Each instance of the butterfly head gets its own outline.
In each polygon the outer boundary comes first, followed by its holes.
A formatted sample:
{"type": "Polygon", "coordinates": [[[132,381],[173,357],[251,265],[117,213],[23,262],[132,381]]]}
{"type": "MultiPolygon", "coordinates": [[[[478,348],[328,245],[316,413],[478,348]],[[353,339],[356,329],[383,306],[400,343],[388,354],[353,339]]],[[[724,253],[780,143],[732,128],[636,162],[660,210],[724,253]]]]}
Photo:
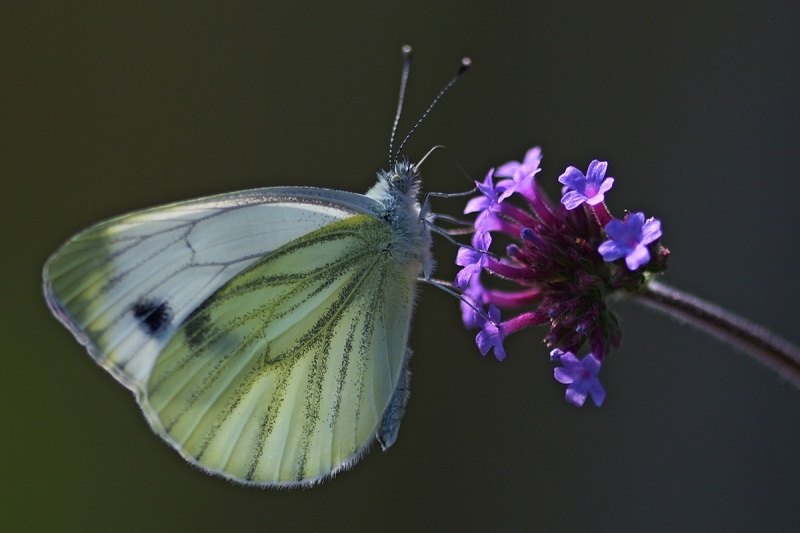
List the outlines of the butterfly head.
{"type": "Polygon", "coordinates": [[[395,191],[411,198],[416,198],[419,191],[420,177],[417,165],[413,165],[408,158],[404,157],[396,161],[390,170],[383,170],[379,171],[378,176],[379,182],[384,184],[389,191],[395,191]]]}

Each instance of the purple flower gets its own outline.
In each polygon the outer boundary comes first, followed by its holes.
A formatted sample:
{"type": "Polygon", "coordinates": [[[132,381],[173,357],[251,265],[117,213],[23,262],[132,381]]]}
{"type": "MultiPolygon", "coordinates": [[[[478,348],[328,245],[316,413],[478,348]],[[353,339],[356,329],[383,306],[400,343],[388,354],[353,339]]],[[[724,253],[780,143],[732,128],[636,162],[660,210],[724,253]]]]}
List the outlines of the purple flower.
{"type": "Polygon", "coordinates": [[[493,181],[493,177],[494,169],[490,169],[485,178],[483,183],[477,181],[475,182],[481,196],[471,199],[467,204],[463,213],[479,212],[481,216],[485,213],[490,212],[503,200],[498,197],[503,191],[503,189],[497,189],[493,181]]]}
{"type": "Polygon", "coordinates": [[[456,276],[455,286],[459,289],[464,290],[466,289],[472,276],[479,273],[488,261],[489,256],[486,252],[491,244],[491,234],[486,232],[478,231],[473,235],[472,242],[472,248],[463,247],[459,249],[456,260],[456,264],[464,267],[456,276]]]}
{"type": "Polygon", "coordinates": [[[614,219],[605,226],[605,232],[611,238],[598,246],[598,250],[605,262],[610,262],[620,258],[625,257],[626,264],[629,270],[633,271],[646,264],[650,261],[650,253],[647,246],[662,236],[660,221],[652,217],[646,221],[642,212],[628,214],[623,221],[614,219]]]}
{"type": "Polygon", "coordinates": [[[475,339],[480,353],[486,355],[491,349],[498,360],[505,359],[504,338],[536,325],[550,327],[543,340],[550,350],[551,361],[557,364],[556,379],[568,384],[567,399],[575,405],[582,405],[590,394],[598,406],[604,401],[604,390],[597,379],[600,363],[612,350],[619,347],[622,333],[618,320],[607,304],[608,296],[618,293],[638,291],[649,278],[641,273],[656,274],[665,271],[669,252],[659,243],[660,225],[657,221],[645,224],[642,214],[630,215],[625,221],[612,223],[613,218],[603,202],[603,194],[611,188],[614,179],[605,177],[607,162],[592,161],[586,176],[571,166],[559,179],[568,189],[561,204],[553,204],[535,178],[539,170],[541,152],[538,147],[528,151],[523,162],[508,162],[477,185],[481,195],[469,201],[464,213],[479,213],[475,220],[472,247],[459,250],[457,264],[463,267],[456,276],[455,287],[462,290],[461,313],[465,327],[480,330],[475,339]],[[505,252],[490,255],[486,250],[493,241],[505,243],[505,252]],[[580,361],[574,356],[587,345],[591,355],[580,361]],[[611,261],[612,256],[629,260],[629,269],[611,261]],[[487,278],[495,278],[491,284],[483,285],[487,278]],[[494,174],[504,178],[493,183],[494,174]],[[582,202],[588,207],[575,210],[582,202]]]}
{"type": "Polygon", "coordinates": [[[561,383],[569,385],[566,392],[567,401],[579,407],[583,405],[589,394],[597,407],[601,406],[605,398],[605,391],[597,376],[601,367],[601,362],[590,353],[580,360],[571,352],[560,353],[559,359],[563,367],[554,368],[554,378],[561,383]]]}
{"type": "Polygon", "coordinates": [[[614,179],[610,177],[604,179],[608,163],[604,161],[593,160],[590,164],[586,176],[579,170],[571,165],[557,180],[569,189],[562,198],[561,203],[570,211],[585,202],[590,205],[596,205],[604,201],[604,193],[611,189],[614,179]]]}
{"type": "Polygon", "coordinates": [[[504,190],[499,196],[499,202],[517,192],[527,197],[533,196],[533,181],[536,174],[542,170],[539,167],[542,158],[540,146],[528,150],[522,163],[515,161],[508,162],[497,169],[495,175],[499,177],[506,177],[511,179],[500,180],[497,185],[504,190]]]}
{"type": "Polygon", "coordinates": [[[489,350],[493,348],[495,357],[500,361],[504,360],[506,356],[502,343],[505,336],[504,329],[501,320],[499,309],[493,305],[490,304],[488,314],[489,320],[485,321],[482,326],[482,330],[476,335],[476,343],[482,356],[485,356],[489,350]]]}
{"type": "Polygon", "coordinates": [[[470,200],[465,207],[464,213],[470,213],[475,212],[479,213],[474,223],[475,230],[484,232],[493,231],[501,228],[505,225],[495,213],[501,209],[501,203],[503,199],[499,196],[503,193],[504,189],[497,187],[493,182],[493,177],[494,169],[490,169],[485,178],[483,183],[475,181],[476,185],[481,195],[470,200]]]}
{"type": "Polygon", "coordinates": [[[480,282],[480,277],[472,277],[468,286],[461,296],[460,306],[462,315],[462,321],[467,329],[481,329],[486,319],[475,310],[483,310],[483,301],[484,289],[480,282]]]}

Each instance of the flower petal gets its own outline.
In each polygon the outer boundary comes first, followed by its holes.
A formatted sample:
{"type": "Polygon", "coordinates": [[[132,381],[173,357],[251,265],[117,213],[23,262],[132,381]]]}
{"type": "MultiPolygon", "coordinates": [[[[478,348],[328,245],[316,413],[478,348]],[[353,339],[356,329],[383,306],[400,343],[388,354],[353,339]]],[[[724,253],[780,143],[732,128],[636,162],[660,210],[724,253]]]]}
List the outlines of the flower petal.
{"type": "Polygon", "coordinates": [[[586,180],[585,176],[577,167],[569,166],[561,176],[560,175],[557,181],[572,189],[578,189],[582,190],[586,180]]]}
{"type": "Polygon", "coordinates": [[[567,389],[566,394],[566,398],[568,402],[578,407],[583,406],[588,395],[586,391],[581,388],[570,385],[567,389]]]}
{"type": "Polygon", "coordinates": [[[534,165],[538,167],[540,163],[542,158],[541,152],[541,147],[537,146],[532,148],[527,151],[523,162],[523,166],[528,167],[534,166],[534,165]]]}
{"type": "Polygon", "coordinates": [[[572,210],[580,205],[586,201],[587,197],[584,195],[575,191],[569,191],[562,197],[561,202],[567,210],[572,210]]]}
{"type": "Polygon", "coordinates": [[[598,247],[598,251],[606,262],[610,262],[626,256],[628,249],[619,245],[619,244],[612,240],[607,240],[598,247]]]}
{"type": "Polygon", "coordinates": [[[522,166],[519,162],[515,161],[511,161],[501,166],[494,172],[495,176],[500,177],[513,177],[514,175],[522,166]]]}
{"type": "Polygon", "coordinates": [[[587,181],[594,183],[599,183],[604,177],[607,169],[608,163],[604,161],[593,160],[590,164],[587,171],[586,177],[587,181]]]}
{"type": "Polygon", "coordinates": [[[574,381],[574,377],[571,372],[564,368],[559,367],[554,369],[554,376],[556,380],[563,384],[570,384],[574,381]]]}
{"type": "Polygon", "coordinates": [[[645,245],[640,244],[626,255],[626,264],[630,271],[636,271],[641,266],[647,264],[650,260],[650,253],[648,249],[645,245]]]}
{"type": "Polygon", "coordinates": [[[598,380],[594,380],[590,385],[588,391],[592,397],[594,403],[597,407],[601,407],[606,397],[606,393],[603,386],[598,380]]]}
{"type": "Polygon", "coordinates": [[[481,212],[487,209],[490,205],[490,201],[484,196],[479,196],[469,200],[464,210],[464,214],[475,212],[481,212]]]}
{"type": "Polygon", "coordinates": [[[601,362],[592,353],[588,353],[582,361],[582,365],[593,377],[597,376],[601,367],[601,362]]]}
{"type": "Polygon", "coordinates": [[[614,182],[614,178],[609,177],[604,180],[600,186],[597,192],[601,195],[610,190],[613,186],[614,182]]]}
{"type": "Polygon", "coordinates": [[[662,233],[660,220],[654,218],[650,218],[644,225],[642,232],[642,244],[649,244],[661,237],[662,233]]]}

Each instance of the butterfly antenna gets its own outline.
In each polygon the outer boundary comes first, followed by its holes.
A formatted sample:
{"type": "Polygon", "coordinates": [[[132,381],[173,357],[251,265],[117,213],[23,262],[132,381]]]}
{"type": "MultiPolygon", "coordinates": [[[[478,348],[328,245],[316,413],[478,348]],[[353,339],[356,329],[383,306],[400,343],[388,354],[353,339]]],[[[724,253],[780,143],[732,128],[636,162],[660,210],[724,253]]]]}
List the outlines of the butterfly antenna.
{"type": "Polygon", "coordinates": [[[471,65],[471,59],[467,57],[462,58],[460,67],[454,77],[441,89],[432,102],[420,118],[404,138],[393,158],[390,154],[390,161],[394,163],[408,140],[435,107],[439,101],[461,77],[471,65]]]}
{"type": "Polygon", "coordinates": [[[445,148],[445,146],[441,145],[435,145],[417,162],[415,166],[419,169],[428,157],[434,152],[439,149],[445,148]]]}
{"type": "Polygon", "coordinates": [[[403,66],[397,108],[390,136],[389,151],[389,170],[393,168],[395,161],[395,157],[393,157],[393,147],[399,121],[401,116],[406,90],[412,59],[412,48],[408,45],[402,46],[403,66]]]}

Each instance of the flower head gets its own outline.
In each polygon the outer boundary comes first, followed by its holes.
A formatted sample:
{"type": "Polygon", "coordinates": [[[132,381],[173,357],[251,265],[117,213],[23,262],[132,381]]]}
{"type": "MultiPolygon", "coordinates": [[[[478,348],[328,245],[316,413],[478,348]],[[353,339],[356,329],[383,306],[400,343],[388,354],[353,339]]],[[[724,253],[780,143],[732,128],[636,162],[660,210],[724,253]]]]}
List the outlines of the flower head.
{"type": "Polygon", "coordinates": [[[643,215],[635,214],[615,223],[603,202],[603,194],[610,189],[613,179],[605,178],[606,162],[592,161],[586,176],[572,166],[558,179],[570,188],[560,204],[553,204],[533,177],[538,173],[541,151],[536,148],[527,152],[524,163],[512,162],[501,166],[496,174],[509,176],[495,185],[491,171],[479,186],[481,196],[470,201],[465,212],[480,212],[474,223],[473,249],[461,248],[457,262],[462,268],[456,279],[456,286],[463,290],[462,319],[467,327],[481,329],[475,340],[483,355],[493,348],[497,359],[504,359],[503,339],[521,329],[541,325],[550,325],[544,341],[553,351],[552,358],[563,360],[557,377],[571,380],[566,398],[573,403],[583,402],[588,394],[602,404],[602,388],[596,380],[599,362],[620,344],[621,330],[616,317],[606,304],[607,296],[619,292],[636,292],[653,275],[665,270],[668,251],[657,242],[661,234],[659,221],[644,222],[643,215]],[[576,374],[575,355],[586,345],[591,352],[591,358],[578,363],[587,374],[576,374]],[[508,244],[504,254],[486,254],[496,235],[508,244]],[[500,322],[500,308],[519,312],[500,322]],[[626,257],[626,264],[608,259],[626,257]],[[505,290],[492,284],[511,286],[513,290],[505,290]],[[488,315],[482,311],[488,306],[488,315]]]}
{"type": "Polygon", "coordinates": [[[561,203],[570,211],[585,202],[590,205],[595,205],[604,201],[604,193],[612,188],[615,179],[609,177],[604,179],[607,168],[607,162],[594,160],[590,164],[586,175],[576,168],[571,166],[557,179],[570,190],[562,198],[561,203]]]}
{"type": "Polygon", "coordinates": [[[566,392],[566,400],[580,408],[590,394],[596,406],[601,406],[604,401],[606,393],[597,376],[600,370],[601,362],[590,353],[580,360],[571,352],[562,352],[558,358],[563,367],[554,368],[554,378],[561,383],[569,385],[566,392]]]}
{"type": "Polygon", "coordinates": [[[642,212],[628,214],[623,221],[611,220],[605,227],[605,232],[611,238],[601,243],[598,249],[604,260],[608,262],[624,257],[627,267],[633,271],[650,261],[650,253],[647,246],[661,237],[661,225],[659,220],[651,218],[646,221],[642,212]]]}

